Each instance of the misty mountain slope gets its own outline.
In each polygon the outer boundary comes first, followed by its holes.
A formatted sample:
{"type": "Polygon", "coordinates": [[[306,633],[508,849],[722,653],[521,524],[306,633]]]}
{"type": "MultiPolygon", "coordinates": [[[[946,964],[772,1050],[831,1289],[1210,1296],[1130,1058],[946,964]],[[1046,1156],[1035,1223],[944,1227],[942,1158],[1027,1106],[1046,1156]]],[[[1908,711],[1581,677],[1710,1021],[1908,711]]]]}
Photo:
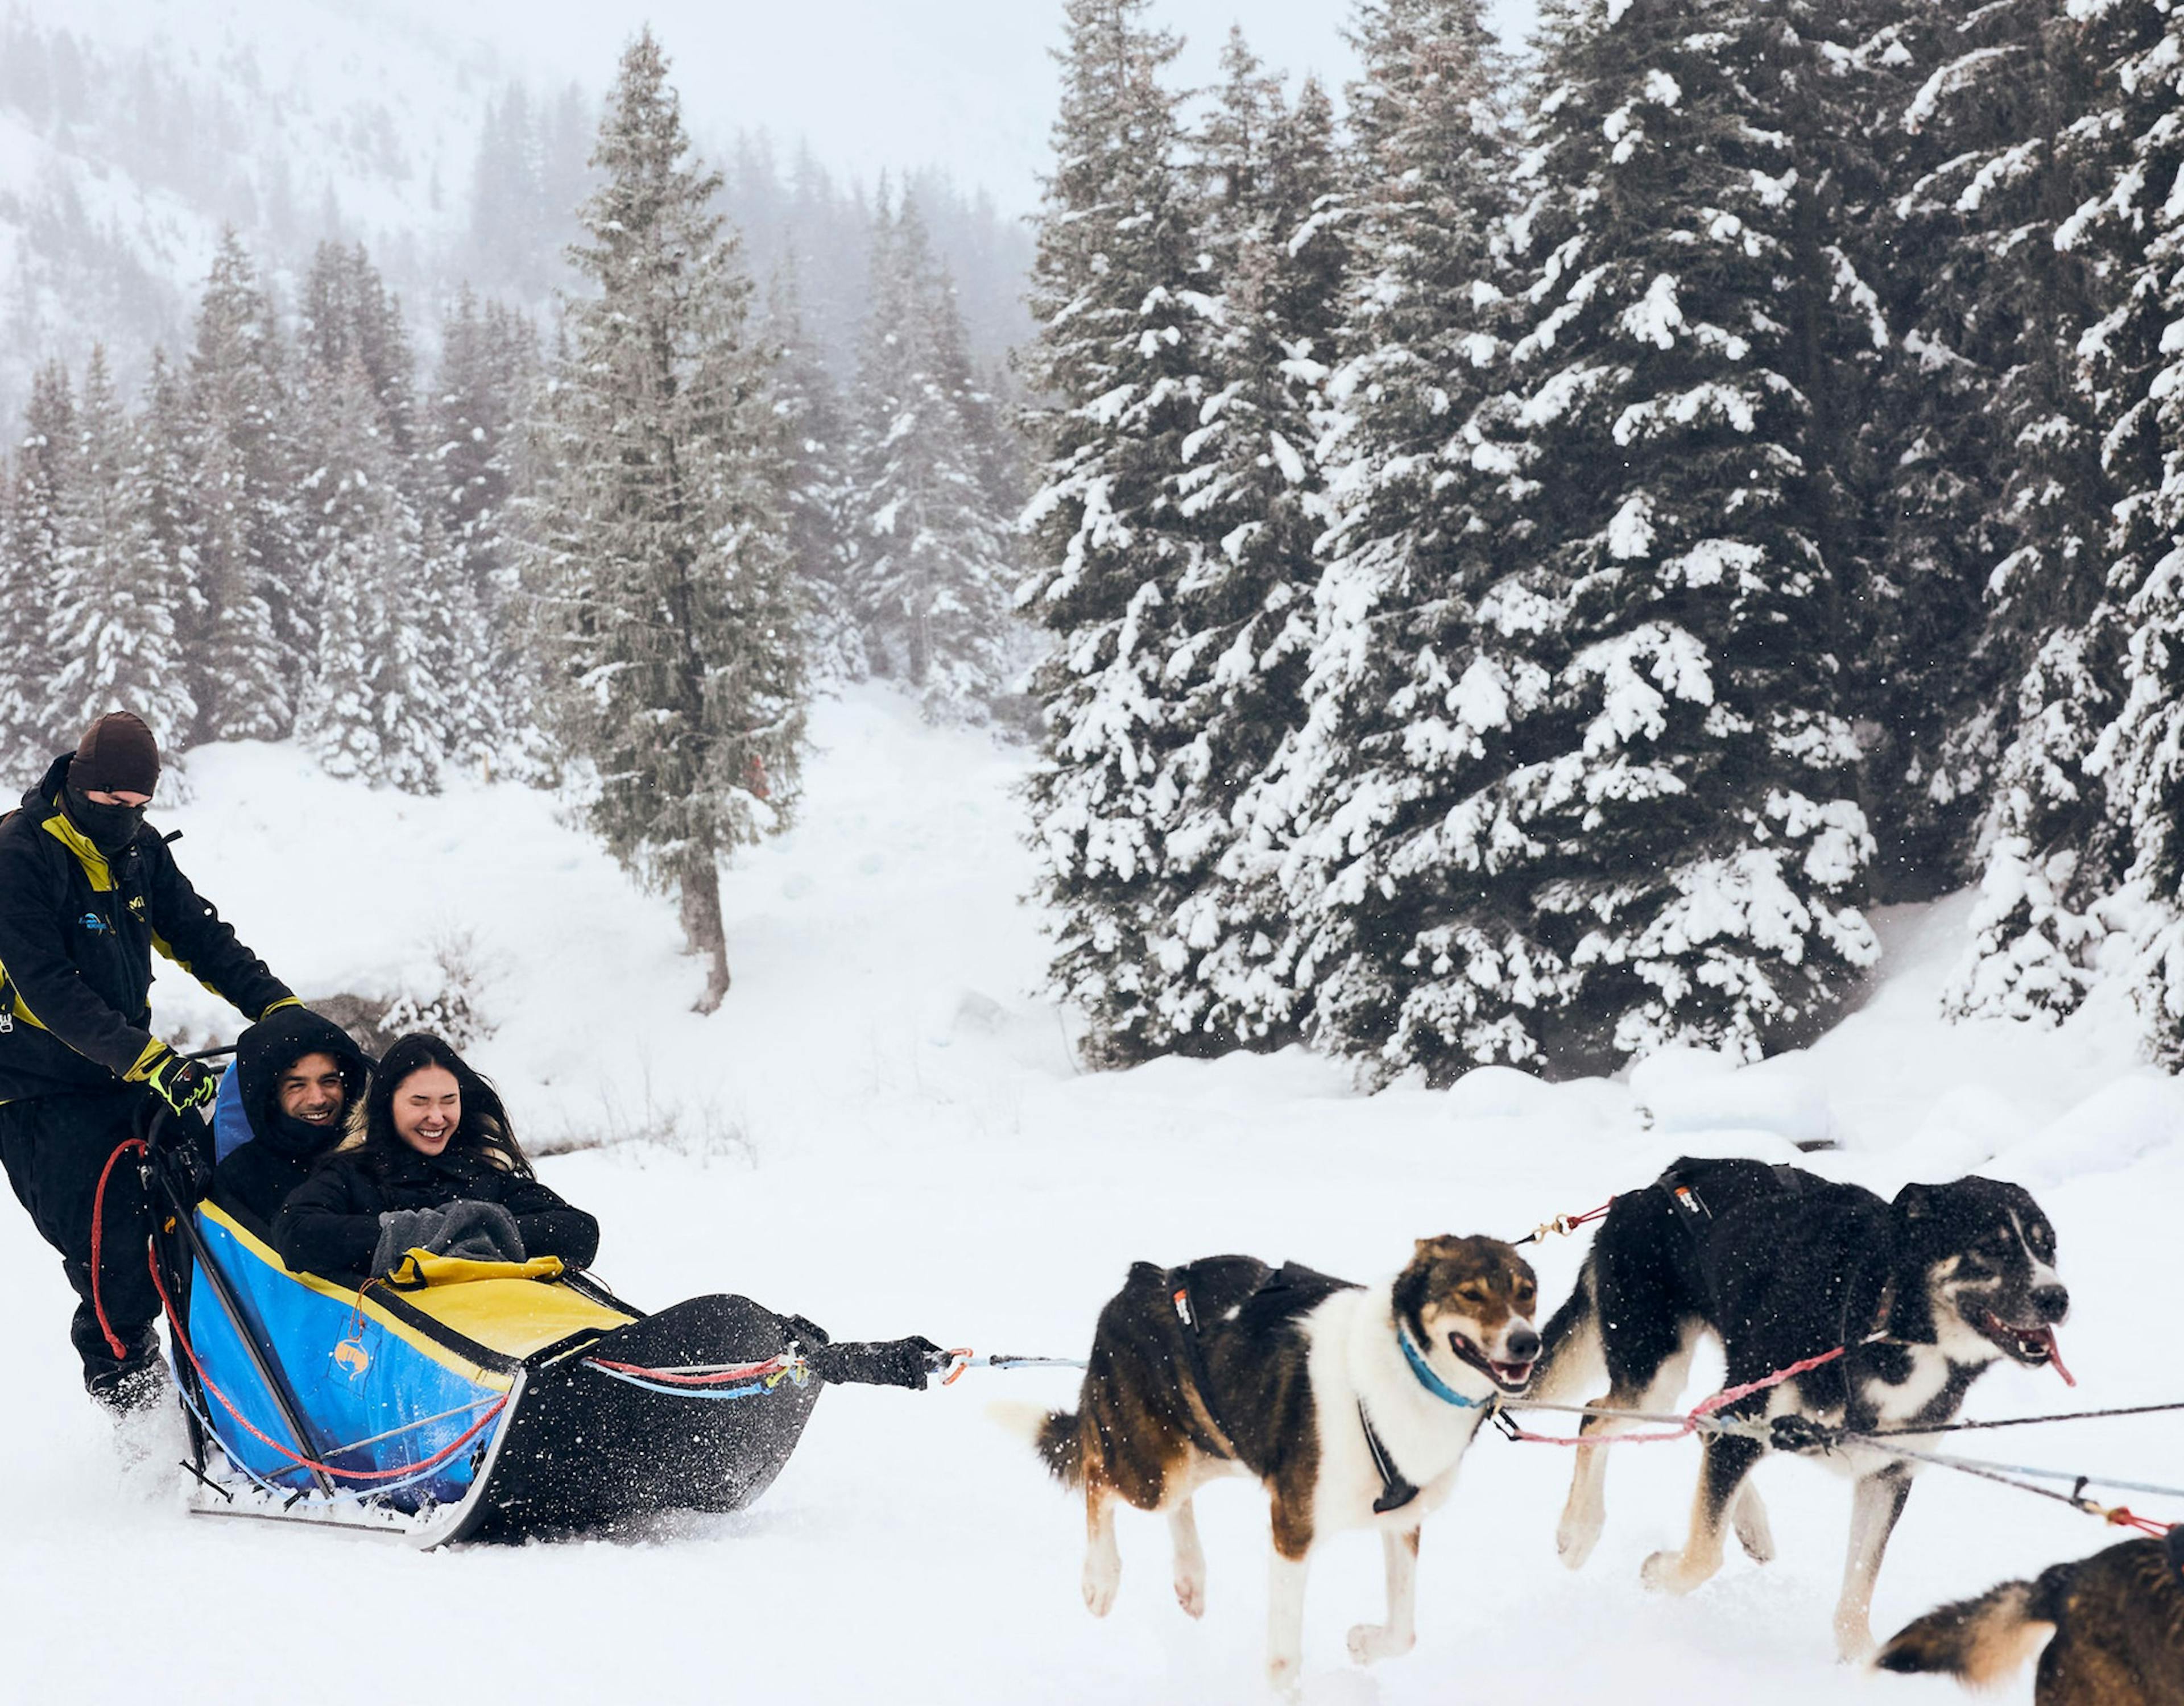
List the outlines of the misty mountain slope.
{"type": "MultiPolygon", "coordinates": [[[[590,180],[588,164],[608,59],[579,85],[541,72],[524,52],[387,3],[226,0],[179,8],[146,0],[28,0],[0,19],[0,417],[11,438],[36,366],[56,357],[80,374],[93,343],[103,342],[123,395],[133,394],[154,345],[179,349],[223,226],[233,225],[287,305],[320,241],[361,242],[404,302],[422,354],[434,352],[438,307],[464,282],[542,315],[568,279],[563,254],[590,180]]],[[[864,310],[869,189],[828,173],[825,137],[772,139],[693,120],[699,150],[725,176],[722,206],[744,232],[746,266],[763,282],[794,241],[812,329],[842,371],[864,310]]],[[[958,284],[974,354],[989,367],[1028,329],[1019,302],[1028,236],[977,191],[919,168],[911,141],[906,165],[958,284]]]]}
{"type": "Polygon", "coordinates": [[[405,293],[423,285],[469,216],[470,190],[488,95],[505,70],[485,44],[432,35],[415,22],[371,7],[244,1],[179,9],[128,0],[86,6],[37,0],[0,25],[0,404],[11,415],[36,360],[56,354],[79,370],[92,341],[104,339],[125,387],[136,379],[153,343],[177,347],[223,225],[233,224],[278,276],[299,269],[321,237],[362,238],[405,293]]]}

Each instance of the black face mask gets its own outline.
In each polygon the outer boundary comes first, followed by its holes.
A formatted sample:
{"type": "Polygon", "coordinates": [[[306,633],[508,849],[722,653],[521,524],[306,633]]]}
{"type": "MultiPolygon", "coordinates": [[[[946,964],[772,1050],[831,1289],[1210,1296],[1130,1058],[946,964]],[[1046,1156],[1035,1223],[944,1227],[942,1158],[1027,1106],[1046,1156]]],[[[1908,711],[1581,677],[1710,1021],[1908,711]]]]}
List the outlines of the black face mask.
{"type": "Polygon", "coordinates": [[[309,1158],[328,1151],[342,1140],[344,1127],[338,1118],[329,1125],[318,1125],[294,1118],[276,1107],[269,1111],[262,1138],[277,1150],[299,1158],[309,1158]]]}
{"type": "Polygon", "coordinates": [[[64,789],[64,810],[72,824],[103,854],[111,856],[125,850],[142,826],[148,807],[93,802],[70,781],[64,789]]]}

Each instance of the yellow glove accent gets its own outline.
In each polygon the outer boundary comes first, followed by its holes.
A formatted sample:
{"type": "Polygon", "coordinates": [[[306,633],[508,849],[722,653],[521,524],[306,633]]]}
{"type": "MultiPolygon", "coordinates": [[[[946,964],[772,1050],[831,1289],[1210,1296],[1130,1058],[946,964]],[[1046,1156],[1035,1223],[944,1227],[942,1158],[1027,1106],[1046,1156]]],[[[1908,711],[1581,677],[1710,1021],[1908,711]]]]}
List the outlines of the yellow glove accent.
{"type": "Polygon", "coordinates": [[[260,1023],[274,1012],[287,1007],[299,1007],[303,1005],[298,997],[292,995],[274,1001],[256,1017],[260,1023]]]}
{"type": "Polygon", "coordinates": [[[147,1045],[133,1065],[123,1076],[126,1082],[148,1082],[153,1069],[171,1053],[167,1045],[155,1038],[147,1045]]]}

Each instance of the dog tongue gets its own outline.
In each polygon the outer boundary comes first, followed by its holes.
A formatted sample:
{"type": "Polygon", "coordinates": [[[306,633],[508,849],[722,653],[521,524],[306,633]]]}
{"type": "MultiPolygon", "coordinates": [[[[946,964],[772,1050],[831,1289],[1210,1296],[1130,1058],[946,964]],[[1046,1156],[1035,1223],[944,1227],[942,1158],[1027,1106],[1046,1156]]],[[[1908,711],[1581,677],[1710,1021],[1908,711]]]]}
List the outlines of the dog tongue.
{"type": "Polygon", "coordinates": [[[2077,1383],[2060,1358],[2059,1343],[2052,1328],[2043,1328],[2040,1335],[2044,1341],[2049,1362],[2069,1386],[2075,1387],[2077,1383]]]}

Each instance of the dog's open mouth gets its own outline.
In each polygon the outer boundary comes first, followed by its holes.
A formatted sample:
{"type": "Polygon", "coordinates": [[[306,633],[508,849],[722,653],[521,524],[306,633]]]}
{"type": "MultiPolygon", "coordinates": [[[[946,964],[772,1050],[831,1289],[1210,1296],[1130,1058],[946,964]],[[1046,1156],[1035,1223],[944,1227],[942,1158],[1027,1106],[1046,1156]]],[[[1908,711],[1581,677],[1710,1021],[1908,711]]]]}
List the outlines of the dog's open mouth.
{"type": "Polygon", "coordinates": [[[1528,1385],[1535,1365],[1535,1361],[1503,1362],[1490,1358],[1477,1346],[1460,1334],[1452,1331],[1447,1335],[1451,1349],[1458,1358],[1482,1372],[1502,1391],[1513,1393],[1523,1391],[1528,1385]]]}
{"type": "Polygon", "coordinates": [[[2023,1326],[2004,1321],[1992,1310],[1981,1310],[1981,1330],[2015,1361],[2028,1367],[2053,1366],[2070,1386],[2077,1383],[2060,1358],[2059,1345],[2053,1327],[2043,1323],[2023,1326]]]}

